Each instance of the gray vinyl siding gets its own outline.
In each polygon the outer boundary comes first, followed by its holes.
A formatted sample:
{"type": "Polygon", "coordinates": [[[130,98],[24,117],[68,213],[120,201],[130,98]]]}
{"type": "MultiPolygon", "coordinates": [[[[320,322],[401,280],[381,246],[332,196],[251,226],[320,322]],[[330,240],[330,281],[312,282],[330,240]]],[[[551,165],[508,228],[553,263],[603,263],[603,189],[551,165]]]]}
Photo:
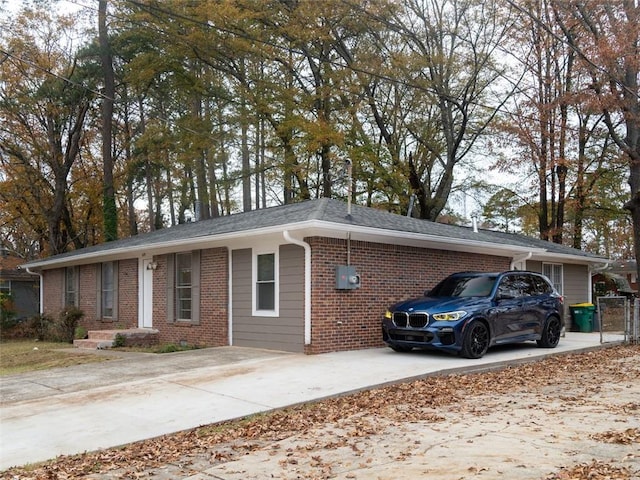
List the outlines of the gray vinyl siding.
{"type": "Polygon", "coordinates": [[[279,251],[279,317],[252,316],[252,249],[233,250],[232,255],[232,307],[233,311],[232,326],[233,345],[240,346],[280,350],[300,353],[304,352],[304,249],[295,245],[281,245],[279,251]]]}
{"type": "MultiPolygon", "coordinates": [[[[591,298],[589,290],[589,271],[588,266],[584,265],[568,264],[563,264],[563,291],[565,312],[565,321],[567,328],[571,328],[571,319],[569,306],[578,303],[590,302],[591,298]]],[[[542,273],[542,262],[538,261],[527,261],[527,269],[533,271],[542,273]]]]}
{"type": "Polygon", "coordinates": [[[589,273],[588,266],[584,265],[565,264],[563,270],[563,274],[565,305],[566,309],[571,304],[590,302],[591,298],[588,288],[589,284],[588,279],[589,273]]]}

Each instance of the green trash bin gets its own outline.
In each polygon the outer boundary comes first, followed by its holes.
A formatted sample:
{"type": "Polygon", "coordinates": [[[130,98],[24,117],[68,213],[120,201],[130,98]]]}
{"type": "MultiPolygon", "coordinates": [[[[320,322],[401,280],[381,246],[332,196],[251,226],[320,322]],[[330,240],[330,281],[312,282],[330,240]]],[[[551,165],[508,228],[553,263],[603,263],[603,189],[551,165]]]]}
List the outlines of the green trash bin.
{"type": "Polygon", "coordinates": [[[574,323],[578,328],[579,331],[589,333],[593,331],[593,323],[594,313],[596,309],[595,304],[587,303],[570,305],[570,312],[574,323]]]}

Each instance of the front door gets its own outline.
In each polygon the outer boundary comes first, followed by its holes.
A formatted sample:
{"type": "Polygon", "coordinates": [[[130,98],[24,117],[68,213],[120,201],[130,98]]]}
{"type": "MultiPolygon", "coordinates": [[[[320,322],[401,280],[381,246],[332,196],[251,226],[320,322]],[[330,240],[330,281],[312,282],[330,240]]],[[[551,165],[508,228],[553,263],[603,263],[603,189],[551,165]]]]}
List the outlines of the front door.
{"type": "Polygon", "coordinates": [[[153,300],[152,296],[153,292],[153,276],[154,270],[153,268],[155,265],[152,259],[143,259],[141,265],[140,282],[141,286],[140,290],[139,307],[139,326],[142,328],[153,328],[152,315],[153,300]]]}

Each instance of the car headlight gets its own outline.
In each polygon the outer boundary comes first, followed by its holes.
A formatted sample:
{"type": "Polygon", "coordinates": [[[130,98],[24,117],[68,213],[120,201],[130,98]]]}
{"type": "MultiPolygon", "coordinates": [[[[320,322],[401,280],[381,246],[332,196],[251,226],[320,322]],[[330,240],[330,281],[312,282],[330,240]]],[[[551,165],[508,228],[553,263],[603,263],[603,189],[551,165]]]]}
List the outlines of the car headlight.
{"type": "Polygon", "coordinates": [[[387,319],[392,319],[392,315],[391,311],[387,310],[384,315],[384,318],[387,319]]]}
{"type": "Polygon", "coordinates": [[[434,314],[432,316],[433,319],[437,321],[455,321],[459,320],[464,317],[468,313],[465,311],[452,311],[454,312],[449,312],[434,314]]]}

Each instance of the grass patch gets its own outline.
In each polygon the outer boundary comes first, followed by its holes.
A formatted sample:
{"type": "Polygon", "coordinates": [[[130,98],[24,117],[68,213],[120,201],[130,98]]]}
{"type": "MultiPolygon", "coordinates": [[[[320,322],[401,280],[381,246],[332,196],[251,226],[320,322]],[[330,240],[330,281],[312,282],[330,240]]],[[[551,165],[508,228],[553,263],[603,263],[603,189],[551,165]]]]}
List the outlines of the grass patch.
{"type": "Polygon", "coordinates": [[[0,343],[0,376],[33,371],[105,361],[107,358],[87,353],[80,353],[68,343],[44,342],[29,340],[9,341],[0,343]]]}

